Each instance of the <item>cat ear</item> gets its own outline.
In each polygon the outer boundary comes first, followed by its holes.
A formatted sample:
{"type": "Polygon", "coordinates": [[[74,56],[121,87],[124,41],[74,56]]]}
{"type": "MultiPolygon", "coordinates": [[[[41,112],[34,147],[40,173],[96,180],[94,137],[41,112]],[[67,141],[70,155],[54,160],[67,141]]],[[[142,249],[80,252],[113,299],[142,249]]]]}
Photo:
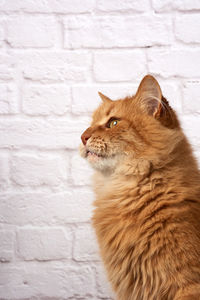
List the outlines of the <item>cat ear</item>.
{"type": "Polygon", "coordinates": [[[106,103],[111,102],[112,102],[112,100],[106,96],[104,95],[100,92],[98,92],[99,95],[103,102],[108,102],[106,103]]]}
{"type": "Polygon", "coordinates": [[[161,89],[157,81],[153,76],[149,75],[146,75],[142,80],[137,91],[136,96],[139,99],[143,109],[149,114],[155,116],[153,117],[157,117],[161,114],[162,108],[162,94],[161,89]]]}

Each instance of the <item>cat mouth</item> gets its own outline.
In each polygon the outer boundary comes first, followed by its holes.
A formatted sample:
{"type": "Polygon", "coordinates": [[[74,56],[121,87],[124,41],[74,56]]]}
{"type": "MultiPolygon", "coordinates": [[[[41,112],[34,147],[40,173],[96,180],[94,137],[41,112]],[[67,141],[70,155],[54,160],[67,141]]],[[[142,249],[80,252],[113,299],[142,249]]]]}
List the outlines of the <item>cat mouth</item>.
{"type": "Polygon", "coordinates": [[[100,154],[97,154],[97,153],[90,150],[86,150],[86,157],[91,161],[97,161],[97,160],[105,158],[106,157],[100,154]]]}
{"type": "Polygon", "coordinates": [[[80,152],[81,156],[87,160],[95,170],[102,171],[102,172],[106,171],[106,172],[114,170],[118,161],[118,156],[115,154],[109,155],[106,153],[105,155],[104,153],[102,154],[95,152],[87,147],[85,146],[80,146],[80,152]]]}

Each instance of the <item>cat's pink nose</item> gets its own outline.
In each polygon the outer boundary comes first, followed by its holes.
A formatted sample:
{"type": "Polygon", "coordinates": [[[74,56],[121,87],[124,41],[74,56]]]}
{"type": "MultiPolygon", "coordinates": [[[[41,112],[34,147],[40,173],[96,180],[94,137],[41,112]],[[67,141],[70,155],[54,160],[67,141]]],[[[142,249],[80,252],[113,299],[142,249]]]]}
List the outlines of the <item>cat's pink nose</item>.
{"type": "Polygon", "coordinates": [[[91,130],[88,128],[81,136],[82,143],[85,145],[86,145],[87,141],[91,136],[91,130]]]}

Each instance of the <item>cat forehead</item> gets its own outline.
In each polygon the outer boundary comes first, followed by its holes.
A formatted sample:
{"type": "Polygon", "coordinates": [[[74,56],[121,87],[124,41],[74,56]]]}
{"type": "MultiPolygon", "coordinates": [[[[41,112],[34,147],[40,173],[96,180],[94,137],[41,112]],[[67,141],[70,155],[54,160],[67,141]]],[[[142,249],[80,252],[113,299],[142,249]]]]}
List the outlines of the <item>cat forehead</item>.
{"type": "Polygon", "coordinates": [[[113,101],[109,103],[105,103],[101,104],[93,114],[93,120],[92,124],[98,125],[102,125],[107,123],[109,119],[113,117],[120,118],[127,117],[127,116],[132,108],[130,107],[130,103],[132,103],[132,101],[133,97],[126,97],[125,99],[121,99],[113,101]]]}
{"type": "Polygon", "coordinates": [[[93,124],[98,125],[102,125],[106,124],[109,119],[114,116],[119,114],[119,108],[118,110],[117,105],[111,104],[109,105],[102,105],[94,112],[93,117],[93,124]]]}
{"type": "Polygon", "coordinates": [[[111,113],[107,115],[98,116],[98,118],[93,118],[93,124],[98,125],[98,126],[105,125],[108,121],[108,120],[114,115],[111,113]]]}

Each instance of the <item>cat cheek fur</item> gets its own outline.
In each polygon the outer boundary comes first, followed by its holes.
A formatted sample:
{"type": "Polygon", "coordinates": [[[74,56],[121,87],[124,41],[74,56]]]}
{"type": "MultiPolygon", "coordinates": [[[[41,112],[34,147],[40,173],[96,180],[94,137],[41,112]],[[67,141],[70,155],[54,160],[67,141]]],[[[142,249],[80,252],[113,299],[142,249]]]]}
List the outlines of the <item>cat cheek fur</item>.
{"type": "Polygon", "coordinates": [[[115,169],[118,163],[119,163],[120,155],[116,153],[115,149],[111,146],[109,142],[105,143],[104,139],[98,136],[97,138],[95,137],[91,137],[88,141],[86,148],[94,154],[87,155],[87,160],[91,165],[93,168],[104,173],[110,173],[114,172],[115,169]]]}

